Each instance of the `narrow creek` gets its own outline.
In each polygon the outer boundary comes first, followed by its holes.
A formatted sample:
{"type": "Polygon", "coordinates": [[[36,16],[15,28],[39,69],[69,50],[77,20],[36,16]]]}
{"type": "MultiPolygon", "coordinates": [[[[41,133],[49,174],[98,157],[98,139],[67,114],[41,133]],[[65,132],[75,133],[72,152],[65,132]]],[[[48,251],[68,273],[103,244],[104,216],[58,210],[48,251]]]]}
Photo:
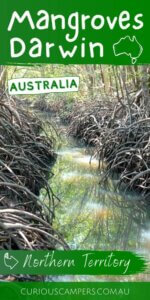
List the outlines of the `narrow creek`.
{"type": "MultiPolygon", "coordinates": [[[[107,185],[101,182],[101,170],[98,169],[98,162],[95,158],[91,160],[92,149],[80,145],[77,141],[66,136],[66,128],[61,126],[61,146],[57,152],[58,157],[52,171],[54,175],[50,182],[53,191],[57,197],[61,200],[56,207],[56,214],[54,222],[54,226],[62,235],[72,250],[73,249],[112,250],[129,250],[144,254],[148,257],[150,250],[150,223],[147,214],[136,205],[139,200],[139,196],[134,193],[128,193],[124,194],[123,191],[115,189],[116,181],[111,179],[107,185]]],[[[139,280],[149,280],[149,275],[139,275],[139,280]]],[[[72,280],[72,276],[65,276],[63,281],[72,280]]],[[[87,280],[86,276],[80,276],[80,280],[87,280]]],[[[95,276],[88,277],[89,280],[95,280],[95,276]]],[[[53,280],[61,280],[58,277],[53,280]]]]}

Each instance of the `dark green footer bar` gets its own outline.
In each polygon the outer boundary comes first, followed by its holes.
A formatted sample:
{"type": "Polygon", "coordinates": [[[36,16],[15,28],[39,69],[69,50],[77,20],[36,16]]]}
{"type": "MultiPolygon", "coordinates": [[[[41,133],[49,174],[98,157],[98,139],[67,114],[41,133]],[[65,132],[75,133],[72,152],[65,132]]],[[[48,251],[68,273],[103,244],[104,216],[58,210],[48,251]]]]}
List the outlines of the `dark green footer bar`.
{"type": "Polygon", "coordinates": [[[14,299],[16,300],[21,299],[28,300],[37,299],[35,300],[60,299],[62,300],[67,299],[79,299],[77,300],[84,299],[88,300],[93,299],[93,300],[102,299],[110,299],[114,300],[119,299],[125,300],[123,299],[139,300],[150,299],[150,283],[146,282],[140,283],[139,282],[129,283],[131,282],[125,283],[103,282],[99,283],[90,282],[66,283],[54,283],[56,282],[51,283],[45,282],[47,283],[39,283],[31,282],[29,283],[0,283],[0,299],[5,299],[10,300],[14,299]]]}

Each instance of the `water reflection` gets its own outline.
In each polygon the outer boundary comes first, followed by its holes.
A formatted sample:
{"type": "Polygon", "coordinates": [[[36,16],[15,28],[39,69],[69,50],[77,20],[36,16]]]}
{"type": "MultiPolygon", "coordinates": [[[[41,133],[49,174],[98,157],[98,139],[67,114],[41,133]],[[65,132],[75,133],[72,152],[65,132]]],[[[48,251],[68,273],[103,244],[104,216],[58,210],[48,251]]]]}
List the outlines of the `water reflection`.
{"type": "Polygon", "coordinates": [[[51,185],[55,193],[61,200],[56,210],[56,218],[54,224],[55,228],[60,230],[72,249],[118,250],[139,250],[141,243],[141,228],[145,227],[146,214],[136,204],[139,198],[134,194],[124,194],[116,190],[115,186],[115,182],[110,181],[106,184],[100,182],[100,170],[98,170],[99,162],[95,159],[91,160],[91,156],[87,154],[86,149],[67,145],[63,149],[58,151],[58,159],[53,171],[55,175],[51,185]]]}
{"type": "MultiPolygon", "coordinates": [[[[78,147],[74,141],[66,139],[63,135],[63,140],[64,146],[57,152],[58,158],[53,170],[54,176],[51,182],[51,186],[54,192],[61,200],[56,209],[56,217],[54,223],[55,228],[61,233],[72,249],[114,250],[131,250],[144,254],[148,257],[150,248],[150,230],[149,219],[146,213],[139,204],[140,197],[134,193],[124,193],[116,188],[116,180],[109,180],[107,184],[101,181],[101,171],[98,167],[99,163],[95,158],[91,161],[91,156],[84,147],[78,147]]],[[[141,274],[140,275],[124,277],[98,276],[89,277],[85,276],[68,276],[53,278],[51,279],[55,281],[76,281],[80,280],[87,281],[139,281],[146,281],[150,280],[149,275],[141,274]]]]}

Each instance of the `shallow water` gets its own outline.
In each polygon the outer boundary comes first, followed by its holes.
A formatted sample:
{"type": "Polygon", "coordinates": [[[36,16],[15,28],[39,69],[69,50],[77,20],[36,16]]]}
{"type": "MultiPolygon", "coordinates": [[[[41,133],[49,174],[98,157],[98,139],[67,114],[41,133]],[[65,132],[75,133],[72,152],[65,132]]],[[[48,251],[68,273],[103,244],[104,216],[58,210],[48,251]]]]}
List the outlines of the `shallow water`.
{"type": "MultiPolygon", "coordinates": [[[[100,170],[98,170],[98,161],[95,159],[91,160],[91,156],[87,154],[87,148],[76,146],[74,141],[69,140],[69,143],[63,145],[61,149],[57,152],[58,158],[53,170],[54,176],[52,180],[51,186],[54,192],[61,200],[56,210],[56,218],[53,225],[62,232],[65,238],[72,249],[103,249],[107,250],[112,249],[138,249],[139,237],[141,229],[141,225],[132,221],[133,211],[129,202],[133,202],[137,196],[133,195],[124,195],[115,189],[115,182],[110,181],[107,186],[100,183],[100,170]],[[133,196],[134,200],[130,198],[133,196]]],[[[140,218],[141,213],[140,210],[138,213],[140,218]]]]}
{"type": "MultiPolygon", "coordinates": [[[[54,221],[54,226],[63,236],[69,245],[71,249],[114,250],[129,250],[144,254],[148,257],[150,252],[150,224],[147,213],[138,208],[139,196],[134,193],[128,193],[124,194],[123,191],[116,189],[116,181],[111,180],[106,184],[102,183],[101,178],[101,171],[98,167],[99,163],[95,158],[91,160],[92,149],[88,150],[84,147],[77,144],[77,142],[65,136],[65,129],[63,134],[61,134],[62,140],[61,148],[57,152],[58,158],[53,170],[54,175],[50,183],[54,192],[60,200],[56,208],[56,217],[54,221]]],[[[140,280],[150,280],[149,275],[143,275],[123,277],[113,277],[79,276],[66,276],[61,279],[65,281],[74,280],[83,280],[100,281],[119,280],[123,281],[140,280]]],[[[54,278],[55,280],[60,282],[60,277],[54,278]]]]}

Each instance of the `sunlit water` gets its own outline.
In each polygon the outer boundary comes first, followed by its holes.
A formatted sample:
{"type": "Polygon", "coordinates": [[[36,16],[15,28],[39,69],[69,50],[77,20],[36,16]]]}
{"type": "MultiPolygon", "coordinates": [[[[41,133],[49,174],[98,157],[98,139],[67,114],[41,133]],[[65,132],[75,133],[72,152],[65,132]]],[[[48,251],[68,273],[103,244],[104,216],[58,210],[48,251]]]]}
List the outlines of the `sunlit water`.
{"type": "MultiPolygon", "coordinates": [[[[150,252],[150,231],[149,220],[146,213],[138,208],[139,196],[133,193],[124,194],[123,191],[117,190],[115,182],[111,180],[105,185],[101,180],[101,169],[98,169],[99,163],[95,158],[91,159],[92,150],[88,150],[84,147],[80,146],[73,140],[61,134],[62,146],[57,152],[58,158],[53,170],[54,175],[50,183],[53,190],[57,197],[61,200],[56,207],[56,216],[54,222],[54,226],[62,235],[69,245],[71,249],[114,250],[129,250],[144,254],[148,257],[150,252]]],[[[75,276],[53,277],[54,281],[85,280],[98,281],[119,280],[150,280],[149,275],[135,275],[137,276],[120,277],[100,277],[75,276]]]]}

